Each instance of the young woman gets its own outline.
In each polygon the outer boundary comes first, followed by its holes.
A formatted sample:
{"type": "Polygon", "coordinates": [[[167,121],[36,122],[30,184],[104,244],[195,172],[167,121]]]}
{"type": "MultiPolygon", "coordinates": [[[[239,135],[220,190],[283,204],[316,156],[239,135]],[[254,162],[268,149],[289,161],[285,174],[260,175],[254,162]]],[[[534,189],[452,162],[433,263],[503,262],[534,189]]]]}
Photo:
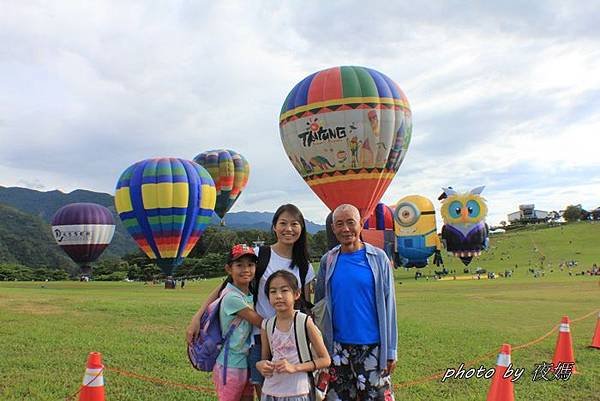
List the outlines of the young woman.
{"type": "Polygon", "coordinates": [[[290,271],[280,270],[271,275],[266,282],[266,290],[270,303],[276,311],[276,315],[268,320],[263,320],[261,332],[262,346],[262,360],[257,363],[257,368],[266,379],[263,384],[261,401],[279,401],[283,400],[310,401],[310,382],[307,373],[329,366],[331,361],[320,333],[311,318],[294,309],[294,303],[300,296],[300,291],[297,279],[290,271]],[[299,351],[298,337],[303,334],[308,339],[316,355],[313,359],[301,362],[299,351]],[[294,322],[305,322],[306,326],[300,323],[297,328],[294,322]]]}
{"type": "MultiPolygon", "coordinates": [[[[275,234],[277,242],[268,249],[263,248],[263,251],[270,250],[270,256],[264,272],[260,277],[255,277],[253,284],[257,290],[256,308],[256,312],[265,319],[275,316],[275,310],[270,304],[264,290],[267,278],[277,270],[287,270],[294,274],[300,283],[301,276],[305,274],[304,287],[304,298],[309,302],[312,282],[315,278],[314,270],[309,262],[306,228],[303,216],[299,209],[291,204],[286,204],[279,207],[273,216],[272,229],[275,234]]],[[[264,378],[256,368],[256,364],[261,358],[261,347],[260,326],[254,326],[253,331],[253,343],[250,349],[248,360],[250,371],[250,382],[254,385],[258,398],[261,394],[261,388],[264,378]]],[[[218,286],[209,296],[203,305],[194,316],[187,329],[187,339],[190,343],[197,335],[199,331],[199,318],[208,304],[217,299],[220,286],[218,286]]],[[[259,260],[261,250],[257,250],[259,260]]]]}

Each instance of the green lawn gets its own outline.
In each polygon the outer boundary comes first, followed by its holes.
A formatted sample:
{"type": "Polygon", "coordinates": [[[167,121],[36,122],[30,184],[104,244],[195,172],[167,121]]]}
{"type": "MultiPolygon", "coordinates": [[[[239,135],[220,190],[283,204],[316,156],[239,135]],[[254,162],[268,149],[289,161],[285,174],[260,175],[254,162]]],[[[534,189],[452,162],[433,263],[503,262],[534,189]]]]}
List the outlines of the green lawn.
{"type": "MultiPolygon", "coordinates": [[[[184,331],[190,317],[218,280],[189,282],[185,289],[172,291],[141,283],[64,282],[32,283],[0,283],[0,400],[62,400],[77,390],[83,376],[87,352],[100,351],[108,368],[105,374],[107,400],[214,400],[209,374],[200,373],[190,368],[185,351],[184,331]],[[161,385],[121,375],[111,368],[196,387],[196,391],[170,385],[161,385]]],[[[600,263],[600,225],[587,224],[507,234],[493,239],[490,252],[470,265],[497,271],[519,264],[511,279],[438,281],[434,279],[414,281],[414,271],[397,270],[397,298],[399,322],[399,362],[393,378],[397,386],[397,399],[414,400],[484,400],[491,381],[484,379],[432,381],[416,384],[410,383],[487,354],[493,354],[474,364],[493,368],[498,348],[505,342],[518,346],[541,337],[557,325],[564,314],[575,320],[600,308],[600,277],[568,275],[567,270],[559,271],[558,264],[563,259],[579,261],[578,271],[592,263],[600,263]],[[539,253],[546,256],[544,263],[545,277],[535,278],[526,272],[529,266],[539,269],[539,253]]],[[[525,368],[525,374],[515,385],[515,400],[600,400],[600,350],[588,348],[596,323],[597,314],[571,324],[574,350],[579,372],[568,381],[531,382],[531,374],[535,364],[551,361],[557,337],[556,331],[539,343],[514,351],[512,358],[514,366],[525,368]]],[[[446,257],[447,267],[462,272],[460,260],[446,257]]]]}

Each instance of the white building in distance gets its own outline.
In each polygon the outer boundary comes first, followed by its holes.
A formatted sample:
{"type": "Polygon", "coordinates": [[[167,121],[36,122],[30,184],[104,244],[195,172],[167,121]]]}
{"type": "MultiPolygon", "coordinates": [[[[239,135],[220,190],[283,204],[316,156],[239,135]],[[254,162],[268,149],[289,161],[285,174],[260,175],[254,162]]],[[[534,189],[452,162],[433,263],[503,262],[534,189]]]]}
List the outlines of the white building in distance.
{"type": "Polygon", "coordinates": [[[519,210],[515,212],[508,214],[508,220],[510,224],[517,223],[534,223],[547,221],[549,217],[549,212],[540,210],[535,210],[535,204],[523,204],[519,206],[519,210]]]}

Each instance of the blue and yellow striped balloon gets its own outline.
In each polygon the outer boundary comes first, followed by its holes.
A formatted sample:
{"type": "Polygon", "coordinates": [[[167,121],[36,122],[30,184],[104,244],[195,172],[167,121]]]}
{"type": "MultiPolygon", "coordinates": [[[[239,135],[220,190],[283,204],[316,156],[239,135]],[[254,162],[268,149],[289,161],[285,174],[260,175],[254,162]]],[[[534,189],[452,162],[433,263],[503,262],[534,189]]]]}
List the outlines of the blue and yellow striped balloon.
{"type": "Polygon", "coordinates": [[[154,259],[165,275],[171,275],[187,256],[210,222],[216,199],[215,185],[210,175],[202,166],[187,160],[175,158],[154,158],[137,162],[125,170],[120,177],[117,184],[115,198],[116,209],[129,233],[149,258],[154,259]]]}

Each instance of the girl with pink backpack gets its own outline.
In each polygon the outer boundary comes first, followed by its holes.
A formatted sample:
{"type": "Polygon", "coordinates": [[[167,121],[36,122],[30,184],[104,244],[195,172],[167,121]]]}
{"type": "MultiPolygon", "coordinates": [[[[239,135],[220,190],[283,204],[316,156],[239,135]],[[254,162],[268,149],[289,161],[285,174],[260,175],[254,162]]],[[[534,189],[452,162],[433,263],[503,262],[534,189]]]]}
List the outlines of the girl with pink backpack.
{"type": "Polygon", "coordinates": [[[263,319],[254,310],[253,296],[250,290],[250,284],[254,279],[257,257],[253,249],[245,244],[237,244],[231,249],[225,269],[231,278],[224,288],[220,297],[218,313],[221,331],[226,337],[220,351],[213,368],[213,380],[219,401],[253,401],[254,390],[249,380],[248,360],[247,360],[251,334],[253,325],[260,326],[263,319]]]}
{"type": "MultiPolygon", "coordinates": [[[[272,273],[281,269],[291,271],[300,283],[301,294],[298,300],[298,308],[305,311],[310,305],[310,294],[315,275],[313,268],[309,261],[307,234],[305,220],[300,210],[294,204],[284,204],[277,209],[272,220],[272,230],[277,240],[274,245],[255,248],[255,252],[258,256],[255,278],[252,287],[255,304],[255,309],[259,315],[266,319],[275,315],[275,311],[271,305],[264,291],[265,282],[272,273]]],[[[255,387],[256,394],[260,399],[260,392],[264,378],[256,368],[255,363],[261,359],[261,346],[260,325],[255,325],[252,335],[252,344],[248,358],[251,372],[250,380],[255,387]]],[[[218,299],[220,287],[216,287],[209,295],[190,323],[186,331],[186,336],[188,344],[192,343],[200,331],[200,321],[199,317],[211,303],[218,299]]]]}

